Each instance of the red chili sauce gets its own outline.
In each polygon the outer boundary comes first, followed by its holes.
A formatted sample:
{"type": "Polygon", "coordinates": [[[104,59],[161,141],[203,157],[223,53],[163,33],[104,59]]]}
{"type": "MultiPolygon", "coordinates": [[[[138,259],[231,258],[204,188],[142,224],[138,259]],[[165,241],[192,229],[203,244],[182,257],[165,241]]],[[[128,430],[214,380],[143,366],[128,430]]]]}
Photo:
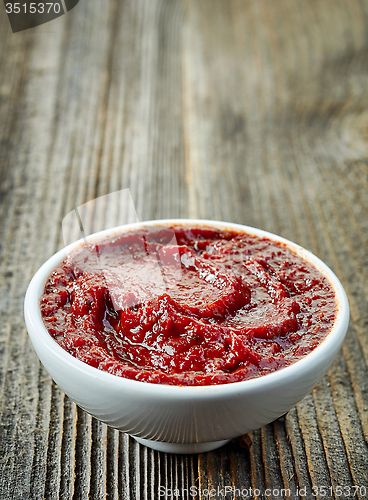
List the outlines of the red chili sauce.
{"type": "Polygon", "coordinates": [[[243,233],[185,226],[151,227],[114,236],[94,244],[86,244],[66,258],[53,272],[47,282],[40,304],[43,321],[50,334],[66,351],[87,364],[115,375],[145,382],[178,385],[209,385],[236,382],[264,375],[294,363],[317,347],[330,331],[336,316],[335,294],[329,282],[312,266],[282,244],[243,233]]]}

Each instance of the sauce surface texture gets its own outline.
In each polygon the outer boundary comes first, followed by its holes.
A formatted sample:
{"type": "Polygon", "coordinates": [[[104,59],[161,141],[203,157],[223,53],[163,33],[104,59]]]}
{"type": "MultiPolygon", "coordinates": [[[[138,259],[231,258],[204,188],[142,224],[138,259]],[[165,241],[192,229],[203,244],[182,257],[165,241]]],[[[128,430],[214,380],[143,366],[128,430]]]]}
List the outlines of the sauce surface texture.
{"type": "Polygon", "coordinates": [[[42,319],[49,333],[66,351],[87,364],[115,375],[146,382],[176,385],[209,385],[237,382],[267,374],[296,362],[319,345],[330,331],[336,316],[335,294],[329,282],[311,265],[281,244],[243,233],[185,226],[162,227],[148,226],[141,229],[114,236],[95,244],[87,244],[67,257],[53,272],[47,282],[40,303],[42,319]]]}

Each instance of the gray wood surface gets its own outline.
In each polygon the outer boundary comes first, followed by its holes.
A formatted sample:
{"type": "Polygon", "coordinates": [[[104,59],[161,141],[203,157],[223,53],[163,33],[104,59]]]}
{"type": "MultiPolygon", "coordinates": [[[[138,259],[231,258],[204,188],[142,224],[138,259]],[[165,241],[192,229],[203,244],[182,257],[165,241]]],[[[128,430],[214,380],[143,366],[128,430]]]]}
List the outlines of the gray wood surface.
{"type": "Polygon", "coordinates": [[[290,488],[292,500],[305,487],[309,498],[368,498],[368,51],[368,3],[363,0],[82,0],[70,13],[40,27],[13,34],[4,10],[0,5],[0,307],[0,500],[59,499],[155,499],[160,485],[172,489],[196,487],[197,495],[183,494],[176,498],[208,499],[197,489],[233,487],[239,489],[225,498],[257,498],[252,495],[242,496],[241,490],[290,488]],[[193,456],[167,455],[144,448],[127,436],[105,426],[78,409],[52,382],[34,354],[25,329],[22,310],[27,284],[38,267],[63,245],[61,222],[67,213],[90,199],[129,187],[140,220],[181,217],[217,219],[242,223],[275,232],[312,250],[336,272],[348,293],[352,319],[342,351],[320,385],[283,418],[216,451],[193,456]],[[312,495],[313,487],[326,487],[327,494],[312,495]]]}

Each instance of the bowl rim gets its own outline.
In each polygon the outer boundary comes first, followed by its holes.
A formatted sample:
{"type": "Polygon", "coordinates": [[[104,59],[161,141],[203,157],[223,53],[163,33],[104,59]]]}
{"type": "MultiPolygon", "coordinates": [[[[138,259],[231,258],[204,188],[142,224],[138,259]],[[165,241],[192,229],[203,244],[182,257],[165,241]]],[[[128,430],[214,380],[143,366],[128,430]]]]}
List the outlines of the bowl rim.
{"type": "Polygon", "coordinates": [[[26,292],[24,304],[24,312],[26,324],[31,341],[37,336],[39,341],[59,360],[85,374],[106,383],[141,391],[148,390],[153,396],[158,395],[169,398],[174,397],[195,399],[205,397],[239,395],[245,391],[255,392],[272,387],[279,387],[282,383],[295,377],[302,371],[306,373],[316,366],[320,358],[329,358],[328,354],[336,342],[340,347],[344,339],[349,321],[349,305],[345,291],[336,275],[323,261],[310,251],[287,239],[267,231],[249,226],[235,223],[204,219],[196,219],[176,218],[168,219],[151,220],[122,225],[100,231],[78,240],[61,249],[53,255],[40,267],[31,280],[26,292]],[[336,318],[330,331],[320,344],[312,351],[292,364],[265,375],[241,381],[215,385],[185,386],[153,383],[135,380],[117,376],[93,367],[77,359],[62,348],[49,334],[42,320],[39,304],[39,299],[43,292],[44,286],[52,271],[70,252],[87,243],[92,243],[103,238],[116,235],[146,226],[161,226],[169,226],[182,225],[189,225],[193,227],[205,227],[235,231],[269,239],[283,244],[316,268],[326,277],[335,292],[336,308],[336,318]]]}

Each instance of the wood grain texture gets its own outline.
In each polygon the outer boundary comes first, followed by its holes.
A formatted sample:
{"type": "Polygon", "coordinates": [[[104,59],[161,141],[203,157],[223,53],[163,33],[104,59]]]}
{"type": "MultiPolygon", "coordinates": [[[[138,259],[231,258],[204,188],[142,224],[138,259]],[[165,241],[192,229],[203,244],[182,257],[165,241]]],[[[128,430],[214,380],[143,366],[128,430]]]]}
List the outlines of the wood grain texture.
{"type": "MultiPolygon", "coordinates": [[[[368,498],[368,28],[368,4],[363,0],[310,0],[302,2],[291,0],[83,0],[68,14],[38,28],[12,34],[4,9],[0,7],[0,424],[0,496],[2,500],[56,499],[155,499],[161,486],[180,493],[179,498],[206,499],[205,489],[232,487],[231,498],[264,498],[265,488],[290,490],[290,500],[304,487],[309,498],[339,498],[337,486],[352,492],[342,498],[368,498]],[[28,282],[39,266],[64,244],[60,224],[67,213],[91,199],[129,187],[140,220],[179,217],[197,217],[233,221],[275,232],[312,250],[336,271],[347,292],[352,313],[348,336],[335,363],[314,391],[281,419],[212,453],[188,456],[162,454],[138,445],[132,438],[104,426],[79,409],[56,386],[39,363],[27,337],[22,314],[23,301],[28,282]],[[312,487],[332,487],[328,494],[312,497],[312,487]],[[250,488],[262,492],[258,496],[241,494],[250,488]],[[355,492],[353,486],[367,487],[355,492]]],[[[104,222],[105,213],[98,213],[89,222],[89,229],[104,222]]],[[[121,215],[115,211],[111,220],[118,225],[121,215]]]]}

